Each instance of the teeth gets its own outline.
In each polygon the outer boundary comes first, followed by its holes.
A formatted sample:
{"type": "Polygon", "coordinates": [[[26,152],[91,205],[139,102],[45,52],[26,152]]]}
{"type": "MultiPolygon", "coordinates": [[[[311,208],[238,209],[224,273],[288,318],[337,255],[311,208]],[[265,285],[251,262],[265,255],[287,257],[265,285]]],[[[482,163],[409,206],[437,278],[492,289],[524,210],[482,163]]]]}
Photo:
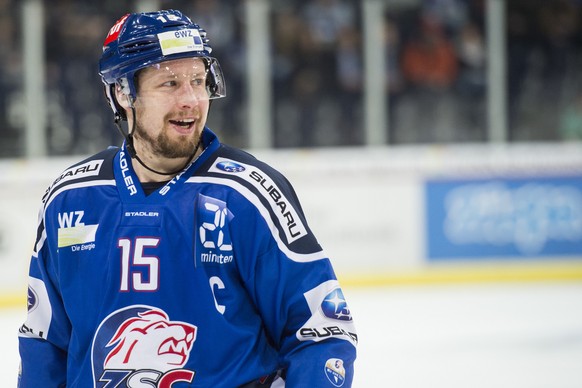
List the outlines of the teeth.
{"type": "Polygon", "coordinates": [[[184,127],[188,127],[192,125],[195,121],[196,120],[191,119],[187,119],[185,120],[169,120],[173,123],[184,127]]]}

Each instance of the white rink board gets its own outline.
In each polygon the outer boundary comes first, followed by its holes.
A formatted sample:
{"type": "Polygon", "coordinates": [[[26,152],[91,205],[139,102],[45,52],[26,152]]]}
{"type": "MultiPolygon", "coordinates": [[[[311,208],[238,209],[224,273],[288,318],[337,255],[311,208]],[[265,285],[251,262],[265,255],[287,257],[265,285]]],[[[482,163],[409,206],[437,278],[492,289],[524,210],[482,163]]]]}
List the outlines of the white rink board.
{"type": "Polygon", "coordinates": [[[28,271],[28,265],[35,240],[38,216],[42,196],[49,185],[60,173],[68,161],[60,159],[43,159],[39,160],[0,160],[0,294],[4,292],[12,293],[25,291],[26,279],[28,271]]]}
{"type": "MultiPolygon", "coordinates": [[[[252,152],[284,173],[295,187],[310,225],[324,249],[332,260],[339,275],[346,274],[394,272],[421,269],[426,266],[423,186],[425,177],[466,177],[485,176],[501,172],[514,175],[580,173],[582,169],[582,143],[550,145],[508,145],[422,146],[331,149],[259,151],[252,152]]],[[[68,166],[85,158],[81,156],[73,158],[54,158],[34,160],[0,160],[0,293],[18,293],[24,289],[29,258],[36,233],[37,215],[42,195],[50,183],[68,166]]]]}

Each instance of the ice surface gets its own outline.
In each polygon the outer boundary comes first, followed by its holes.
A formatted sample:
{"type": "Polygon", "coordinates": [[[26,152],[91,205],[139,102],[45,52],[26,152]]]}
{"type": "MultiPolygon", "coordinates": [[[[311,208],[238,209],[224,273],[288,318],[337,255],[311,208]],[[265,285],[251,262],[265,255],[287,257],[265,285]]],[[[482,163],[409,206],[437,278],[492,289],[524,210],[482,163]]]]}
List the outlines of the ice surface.
{"type": "Polygon", "coordinates": [[[354,387],[437,388],[489,388],[582,387],[582,283],[536,284],[468,285],[449,285],[358,290],[345,290],[359,333],[359,350],[354,387]]]}
{"type": "MultiPolygon", "coordinates": [[[[352,311],[359,334],[359,353],[353,387],[358,388],[491,388],[575,388],[582,387],[582,283],[527,283],[523,284],[491,284],[443,285],[371,288],[347,288],[344,292],[352,311]]],[[[0,374],[3,378],[2,386],[15,386],[18,367],[17,331],[25,316],[23,309],[1,309],[0,314],[0,374]]]]}

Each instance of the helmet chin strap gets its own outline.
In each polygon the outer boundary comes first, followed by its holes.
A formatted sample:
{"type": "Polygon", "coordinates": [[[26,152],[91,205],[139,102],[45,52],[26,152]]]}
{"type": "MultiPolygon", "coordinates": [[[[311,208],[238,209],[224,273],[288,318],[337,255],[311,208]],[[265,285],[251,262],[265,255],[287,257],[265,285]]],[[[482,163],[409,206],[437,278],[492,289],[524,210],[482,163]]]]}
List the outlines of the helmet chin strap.
{"type": "Polygon", "coordinates": [[[152,172],[159,175],[168,176],[172,176],[176,175],[189,165],[191,163],[199,148],[201,143],[201,137],[199,140],[193,152],[184,165],[178,169],[170,172],[164,172],[158,171],[146,165],[138,156],[134,146],[133,139],[133,134],[135,130],[136,124],[136,114],[135,109],[132,105],[131,107],[133,119],[131,132],[128,128],[128,131],[127,135],[123,130],[121,125],[122,117],[117,111],[114,116],[114,122],[118,130],[126,142],[126,147],[128,152],[130,156],[138,161],[143,167],[152,172]]]}

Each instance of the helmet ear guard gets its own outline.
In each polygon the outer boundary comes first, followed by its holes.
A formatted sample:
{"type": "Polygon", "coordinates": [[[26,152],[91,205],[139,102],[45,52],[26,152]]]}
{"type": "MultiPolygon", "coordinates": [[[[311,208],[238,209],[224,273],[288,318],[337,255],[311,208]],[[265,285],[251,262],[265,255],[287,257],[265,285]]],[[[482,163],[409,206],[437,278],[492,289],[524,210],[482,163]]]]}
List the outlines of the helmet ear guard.
{"type": "Polygon", "coordinates": [[[127,116],[124,108],[119,102],[116,96],[118,91],[127,96],[131,99],[132,98],[129,91],[129,87],[127,86],[127,82],[125,79],[125,87],[121,81],[120,83],[108,84],[104,83],[104,93],[107,100],[110,106],[114,113],[115,117],[120,119],[127,122],[127,116]]]}
{"type": "Polygon", "coordinates": [[[127,120],[127,116],[123,108],[119,104],[115,96],[115,92],[116,84],[108,84],[104,82],[104,93],[107,101],[114,113],[115,118],[125,121],[127,120]]]}
{"type": "Polygon", "coordinates": [[[118,88],[120,92],[126,95],[131,95],[131,91],[127,78],[122,78],[118,80],[117,85],[118,88]]]}

